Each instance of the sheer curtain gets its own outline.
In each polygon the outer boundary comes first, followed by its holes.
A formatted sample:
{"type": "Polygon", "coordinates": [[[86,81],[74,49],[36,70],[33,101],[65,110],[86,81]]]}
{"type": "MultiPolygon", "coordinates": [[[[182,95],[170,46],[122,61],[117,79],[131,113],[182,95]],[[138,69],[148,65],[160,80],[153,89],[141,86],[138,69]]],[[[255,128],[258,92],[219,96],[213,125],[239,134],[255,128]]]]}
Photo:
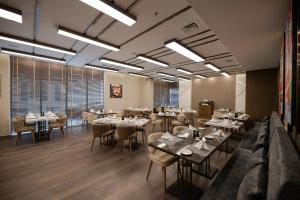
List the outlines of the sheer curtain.
{"type": "Polygon", "coordinates": [[[154,106],[165,106],[178,107],[178,90],[179,86],[178,82],[168,82],[159,80],[155,80],[154,83],[154,106]]]}
{"type": "Polygon", "coordinates": [[[83,110],[87,110],[90,108],[99,109],[104,107],[104,89],[103,72],[98,70],[88,69],[81,67],[76,67],[44,62],[30,59],[16,57],[12,56],[11,59],[11,116],[20,115],[24,115],[30,112],[37,113],[50,111],[55,112],[65,112],[68,116],[68,126],[72,126],[81,125],[81,114],[83,110]]]}

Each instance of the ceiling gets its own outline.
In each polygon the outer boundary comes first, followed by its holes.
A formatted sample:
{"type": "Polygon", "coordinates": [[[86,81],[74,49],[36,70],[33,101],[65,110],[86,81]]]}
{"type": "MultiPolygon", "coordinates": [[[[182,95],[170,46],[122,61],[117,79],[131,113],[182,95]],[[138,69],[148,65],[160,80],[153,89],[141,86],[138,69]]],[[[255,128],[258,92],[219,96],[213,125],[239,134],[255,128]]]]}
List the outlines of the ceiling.
{"type": "Polygon", "coordinates": [[[81,67],[88,64],[120,69],[121,72],[135,72],[137,71],[102,64],[98,60],[102,57],[108,58],[144,67],[144,70],[137,73],[149,75],[154,78],[159,78],[158,72],[163,72],[182,77],[194,77],[178,72],[175,68],[180,67],[205,76],[215,76],[219,74],[205,67],[203,63],[196,63],[165,47],[163,42],[175,38],[204,57],[206,61],[231,74],[240,73],[246,70],[275,67],[279,60],[280,39],[283,31],[287,7],[285,0],[264,1],[259,7],[259,0],[251,1],[247,3],[241,3],[237,0],[220,1],[204,0],[190,0],[186,1],[178,0],[116,0],[116,4],[137,17],[137,23],[129,27],[98,11],[77,0],[27,0],[23,1],[15,0],[0,0],[4,4],[23,11],[23,23],[19,24],[0,18],[0,32],[33,40],[77,51],[76,56],[64,55],[59,53],[7,42],[0,40],[0,47],[2,47],[60,58],[66,59],[68,65],[81,67]],[[114,52],[66,37],[57,34],[57,26],[62,26],[122,47],[120,51],[114,52]],[[171,64],[166,68],[162,67],[136,59],[136,54],[143,54],[171,64]],[[199,27],[186,30],[182,28],[194,22],[199,27]]]}

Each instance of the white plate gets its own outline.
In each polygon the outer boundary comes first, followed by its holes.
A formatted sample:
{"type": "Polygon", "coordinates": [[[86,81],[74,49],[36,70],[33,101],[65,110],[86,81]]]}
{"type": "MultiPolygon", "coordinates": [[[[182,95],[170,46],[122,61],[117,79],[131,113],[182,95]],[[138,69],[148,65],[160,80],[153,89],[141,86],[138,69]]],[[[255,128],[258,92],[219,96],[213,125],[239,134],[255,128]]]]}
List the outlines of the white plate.
{"type": "Polygon", "coordinates": [[[212,135],[206,135],[205,138],[209,139],[213,139],[215,137],[212,135]]]}
{"type": "Polygon", "coordinates": [[[157,145],[157,147],[162,148],[166,146],[166,144],[165,143],[161,143],[157,145]]]}
{"type": "Polygon", "coordinates": [[[193,152],[192,151],[188,149],[185,149],[181,151],[181,154],[185,156],[189,156],[192,155],[193,152]]]}
{"type": "Polygon", "coordinates": [[[178,134],[177,137],[182,138],[187,138],[189,135],[189,133],[181,133],[183,134],[178,134]]]}

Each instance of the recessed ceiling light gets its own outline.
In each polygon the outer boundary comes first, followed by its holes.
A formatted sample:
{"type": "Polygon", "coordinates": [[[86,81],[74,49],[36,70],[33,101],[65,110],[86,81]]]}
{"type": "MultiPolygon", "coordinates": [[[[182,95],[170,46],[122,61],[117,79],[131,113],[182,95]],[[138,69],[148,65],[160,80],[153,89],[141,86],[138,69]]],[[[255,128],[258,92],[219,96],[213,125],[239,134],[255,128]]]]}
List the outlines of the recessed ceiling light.
{"type": "Polygon", "coordinates": [[[131,26],[136,23],[136,17],[128,13],[121,8],[110,2],[106,0],[79,0],[82,2],[100,11],[125,24],[129,26],[131,26]]]}
{"type": "Polygon", "coordinates": [[[201,75],[194,75],[197,77],[202,79],[206,79],[206,77],[201,75]]]}
{"type": "Polygon", "coordinates": [[[181,68],[177,68],[176,70],[183,73],[191,75],[189,74],[192,74],[192,72],[188,70],[181,68]]]}
{"type": "Polygon", "coordinates": [[[215,65],[209,64],[205,64],[206,67],[212,69],[212,70],[217,72],[221,71],[221,70],[214,66],[215,65]]]}
{"type": "Polygon", "coordinates": [[[221,72],[222,75],[226,77],[230,77],[230,75],[229,74],[225,72],[221,72]]]}
{"type": "Polygon", "coordinates": [[[36,59],[41,60],[47,61],[60,63],[64,64],[67,62],[64,60],[62,60],[50,57],[39,55],[32,54],[24,52],[18,51],[2,48],[1,51],[1,52],[12,55],[23,57],[27,57],[36,59]]]}
{"type": "Polygon", "coordinates": [[[165,67],[169,66],[168,65],[168,64],[161,61],[156,60],[152,58],[147,57],[142,55],[138,55],[137,58],[144,61],[152,63],[158,65],[165,67]]]}
{"type": "Polygon", "coordinates": [[[0,4],[0,17],[3,18],[19,23],[22,23],[22,11],[10,7],[2,4],[0,4]]]}
{"type": "Polygon", "coordinates": [[[85,65],[85,68],[89,68],[97,70],[107,71],[112,72],[117,72],[120,70],[115,69],[107,68],[96,66],[89,65],[85,65]]]}
{"type": "Polygon", "coordinates": [[[149,76],[135,73],[129,73],[129,75],[131,75],[145,78],[151,78],[149,76]]]}
{"type": "Polygon", "coordinates": [[[74,51],[70,50],[58,47],[57,47],[50,45],[37,42],[32,41],[25,39],[13,36],[8,35],[6,34],[0,33],[0,40],[3,40],[16,43],[30,46],[39,48],[48,50],[57,52],[71,55],[75,55],[77,53],[74,51]]]}
{"type": "Polygon", "coordinates": [[[158,71],[158,75],[165,76],[166,77],[175,78],[175,76],[170,74],[159,72],[158,71]]]}
{"type": "Polygon", "coordinates": [[[177,77],[177,79],[182,81],[186,81],[191,80],[183,77],[177,77]]]}
{"type": "Polygon", "coordinates": [[[100,62],[113,65],[122,67],[136,70],[143,70],[144,68],[128,64],[117,61],[112,60],[104,58],[99,59],[100,62]]]}
{"type": "Polygon", "coordinates": [[[68,37],[84,42],[97,46],[108,49],[114,51],[119,51],[120,49],[121,48],[117,46],[100,40],[87,36],[72,30],[59,26],[57,33],[64,36],[68,37]]]}
{"type": "Polygon", "coordinates": [[[175,81],[167,79],[161,79],[162,81],[169,82],[175,82],[175,81]]]}
{"type": "Polygon", "coordinates": [[[178,42],[179,41],[173,40],[172,40],[165,42],[165,46],[190,59],[196,62],[201,62],[205,60],[200,56],[198,55],[194,52],[178,42]]]}

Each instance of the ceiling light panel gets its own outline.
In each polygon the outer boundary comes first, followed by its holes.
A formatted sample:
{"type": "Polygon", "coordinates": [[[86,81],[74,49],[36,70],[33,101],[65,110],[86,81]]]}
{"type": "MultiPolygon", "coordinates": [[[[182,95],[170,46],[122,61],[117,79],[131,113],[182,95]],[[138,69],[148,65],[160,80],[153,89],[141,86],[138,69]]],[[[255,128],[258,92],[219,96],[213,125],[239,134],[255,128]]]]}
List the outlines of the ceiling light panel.
{"type": "Polygon", "coordinates": [[[205,60],[200,56],[194,52],[178,42],[179,41],[173,40],[167,41],[164,45],[170,49],[171,49],[176,52],[196,62],[201,62],[205,60]]]}
{"type": "Polygon", "coordinates": [[[120,70],[107,68],[102,67],[89,65],[85,65],[85,68],[89,68],[92,69],[106,71],[113,72],[117,72],[120,70]]]}
{"type": "Polygon", "coordinates": [[[206,77],[201,75],[194,75],[197,77],[202,79],[206,79],[206,77]]]}
{"type": "Polygon", "coordinates": [[[221,72],[222,75],[226,77],[230,77],[230,75],[229,74],[225,72],[221,72]]]}
{"type": "Polygon", "coordinates": [[[184,81],[188,81],[191,80],[183,77],[182,77],[177,77],[178,80],[184,81]]]}
{"type": "Polygon", "coordinates": [[[2,48],[1,51],[1,52],[11,55],[30,58],[46,61],[59,63],[64,64],[67,62],[64,60],[62,60],[50,57],[40,55],[32,54],[24,52],[18,51],[2,48]]]}
{"type": "Polygon", "coordinates": [[[175,81],[167,79],[161,79],[162,81],[169,82],[175,82],[175,81]]]}
{"type": "Polygon", "coordinates": [[[141,77],[146,78],[151,78],[149,76],[135,73],[129,73],[129,75],[141,77]]]}
{"type": "Polygon", "coordinates": [[[144,68],[128,64],[117,61],[104,58],[99,59],[100,62],[108,64],[117,66],[131,69],[136,70],[143,70],[144,68]]]}
{"type": "Polygon", "coordinates": [[[129,26],[131,26],[136,23],[136,17],[128,13],[121,8],[117,6],[111,2],[106,0],[79,0],[82,2],[96,9],[123,23],[129,26]]]}
{"type": "Polygon", "coordinates": [[[183,73],[191,75],[193,73],[191,71],[181,68],[177,68],[176,70],[183,73]]]}
{"type": "Polygon", "coordinates": [[[0,33],[0,40],[4,40],[10,42],[12,42],[24,45],[35,47],[42,49],[53,51],[57,52],[71,55],[75,55],[77,53],[74,51],[70,50],[45,44],[37,42],[32,41],[25,39],[0,33]]]}
{"type": "Polygon", "coordinates": [[[78,40],[84,42],[97,46],[114,51],[119,51],[120,49],[121,48],[117,46],[100,40],[96,39],[93,38],[82,34],[77,32],[60,26],[58,29],[57,33],[64,36],[78,40]]]}
{"type": "Polygon", "coordinates": [[[22,11],[18,10],[14,8],[12,8],[2,4],[0,4],[0,17],[3,18],[19,23],[22,23],[22,11]]]}
{"type": "Polygon", "coordinates": [[[137,58],[144,61],[158,65],[165,67],[168,67],[168,64],[161,61],[159,61],[155,59],[147,57],[142,55],[138,55],[137,58]]]}
{"type": "Polygon", "coordinates": [[[170,74],[160,72],[156,73],[161,76],[163,76],[171,78],[175,78],[175,76],[170,74]]]}
{"type": "Polygon", "coordinates": [[[213,70],[213,71],[220,72],[221,70],[215,66],[211,64],[205,64],[206,67],[213,70]]]}

